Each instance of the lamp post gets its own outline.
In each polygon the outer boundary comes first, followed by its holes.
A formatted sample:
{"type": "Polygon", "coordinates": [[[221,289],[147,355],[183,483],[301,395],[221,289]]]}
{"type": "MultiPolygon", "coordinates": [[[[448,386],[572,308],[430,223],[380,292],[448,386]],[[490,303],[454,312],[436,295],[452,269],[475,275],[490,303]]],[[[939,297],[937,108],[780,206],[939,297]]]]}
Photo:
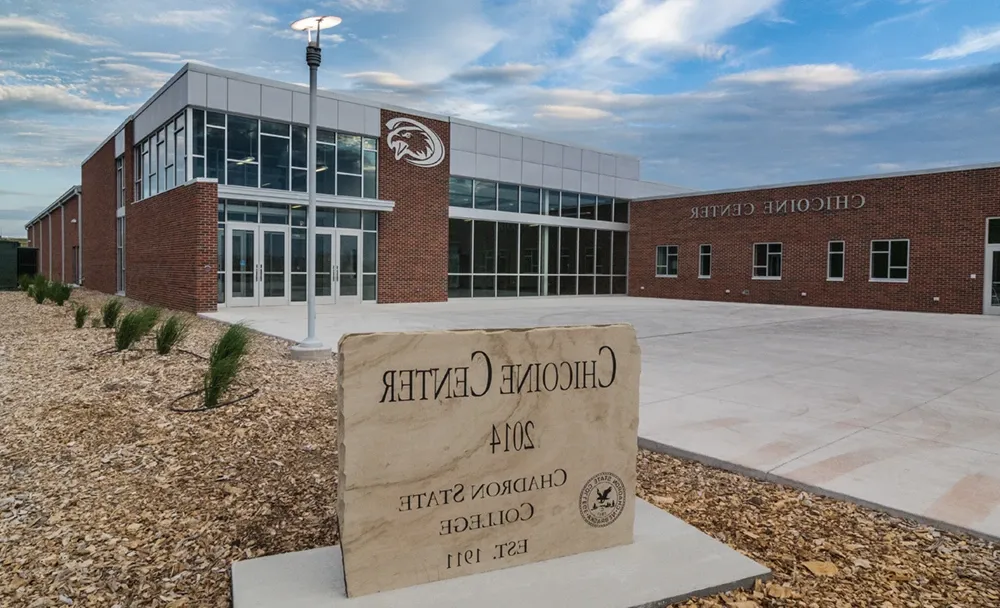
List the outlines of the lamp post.
{"type": "Polygon", "coordinates": [[[309,113],[307,190],[308,194],[307,223],[307,337],[301,342],[291,348],[291,357],[298,360],[319,360],[329,357],[330,351],[316,336],[316,307],[315,294],[316,272],[315,264],[316,244],[315,236],[316,222],[316,190],[317,90],[317,74],[321,61],[320,31],[340,24],[342,20],[334,16],[313,16],[298,20],[291,25],[293,30],[307,32],[306,62],[310,72],[309,113]]]}

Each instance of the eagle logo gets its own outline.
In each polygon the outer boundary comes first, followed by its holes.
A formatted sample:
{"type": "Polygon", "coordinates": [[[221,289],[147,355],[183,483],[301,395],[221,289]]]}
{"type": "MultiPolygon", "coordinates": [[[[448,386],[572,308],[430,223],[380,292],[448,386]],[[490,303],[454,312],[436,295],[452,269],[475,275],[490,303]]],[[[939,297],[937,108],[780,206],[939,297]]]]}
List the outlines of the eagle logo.
{"type": "Polygon", "coordinates": [[[621,516],[625,509],[627,495],[625,486],[620,477],[612,473],[607,472],[597,474],[589,479],[584,486],[580,494],[579,505],[581,515],[586,523],[595,528],[601,528],[611,525],[621,516]]]}
{"type": "Polygon", "coordinates": [[[443,144],[439,136],[427,126],[415,120],[408,118],[397,117],[387,121],[386,126],[389,132],[386,138],[386,143],[393,152],[396,160],[403,160],[418,167],[428,168],[438,166],[444,159],[445,153],[443,144]]]}

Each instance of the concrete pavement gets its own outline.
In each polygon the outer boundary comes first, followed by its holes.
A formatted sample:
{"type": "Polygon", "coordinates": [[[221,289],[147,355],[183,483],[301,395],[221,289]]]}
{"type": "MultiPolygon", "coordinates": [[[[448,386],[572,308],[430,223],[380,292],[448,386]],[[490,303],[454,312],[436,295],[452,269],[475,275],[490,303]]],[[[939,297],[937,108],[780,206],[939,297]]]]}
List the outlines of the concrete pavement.
{"type": "MultiPolygon", "coordinates": [[[[986,536],[1000,539],[1000,318],[611,297],[457,301],[442,303],[318,308],[318,336],[332,348],[343,333],[440,329],[523,327],[627,322],[635,325],[643,355],[639,433],[645,444],[764,477],[774,478],[986,536]]],[[[259,331],[295,341],[305,336],[305,307],[227,309],[206,316],[229,322],[244,320],[259,331]]]]}

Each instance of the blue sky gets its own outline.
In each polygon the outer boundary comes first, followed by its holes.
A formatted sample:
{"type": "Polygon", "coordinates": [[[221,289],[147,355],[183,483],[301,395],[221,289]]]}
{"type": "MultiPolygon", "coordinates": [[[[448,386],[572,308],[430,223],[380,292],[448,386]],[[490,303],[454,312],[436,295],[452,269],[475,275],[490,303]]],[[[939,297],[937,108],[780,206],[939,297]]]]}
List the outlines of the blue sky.
{"type": "Polygon", "coordinates": [[[706,189],[1000,161],[1000,3],[995,0],[314,0],[0,0],[0,235],[23,235],[23,224],[68,187],[79,182],[79,164],[118,124],[188,60],[291,82],[305,82],[304,41],[286,25],[307,13],[337,14],[345,20],[327,39],[320,86],[641,156],[644,179],[706,189]]]}

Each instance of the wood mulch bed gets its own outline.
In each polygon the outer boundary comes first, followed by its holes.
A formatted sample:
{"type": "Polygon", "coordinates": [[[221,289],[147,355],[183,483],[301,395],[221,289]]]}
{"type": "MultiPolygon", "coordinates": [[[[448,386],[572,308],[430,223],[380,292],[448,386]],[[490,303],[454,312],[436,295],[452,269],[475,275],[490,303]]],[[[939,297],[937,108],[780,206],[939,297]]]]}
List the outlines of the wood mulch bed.
{"type": "MultiPolygon", "coordinates": [[[[73,308],[36,304],[21,292],[0,292],[0,607],[89,606],[105,608],[230,606],[229,568],[233,560],[336,544],[335,362],[297,363],[287,359],[288,342],[256,335],[242,380],[261,392],[248,400],[207,413],[181,414],[170,410],[173,399],[198,387],[205,362],[181,351],[161,358],[149,349],[118,356],[95,354],[112,346],[112,331],[94,328],[73,329],[73,308]]],[[[855,506],[648,452],[640,452],[638,494],[774,570],[774,579],[755,590],[690,601],[688,606],[772,607],[1000,607],[1000,549],[981,541],[938,531],[855,506]]],[[[190,315],[192,330],[182,348],[204,355],[225,326],[190,315]]],[[[96,311],[107,297],[79,289],[71,299],[96,311]]]]}

